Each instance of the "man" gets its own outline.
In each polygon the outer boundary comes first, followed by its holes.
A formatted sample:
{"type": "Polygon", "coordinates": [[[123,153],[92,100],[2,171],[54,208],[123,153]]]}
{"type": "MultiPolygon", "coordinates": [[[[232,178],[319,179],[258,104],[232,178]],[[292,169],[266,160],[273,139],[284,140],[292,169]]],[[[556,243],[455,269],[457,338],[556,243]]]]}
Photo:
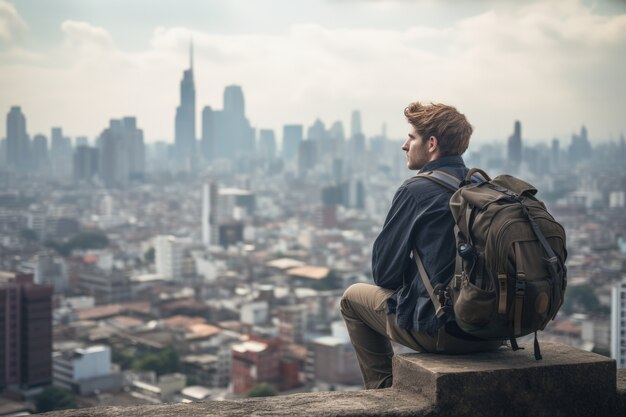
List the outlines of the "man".
{"type": "MultiPolygon", "coordinates": [[[[454,274],[456,252],[453,220],[449,208],[450,190],[425,178],[413,177],[404,182],[396,192],[382,230],[373,245],[372,268],[375,285],[355,284],[347,289],[341,301],[341,310],[354,346],[366,389],[388,387],[392,385],[392,340],[419,352],[465,353],[474,351],[496,349],[502,342],[486,342],[463,335],[450,317],[437,318],[428,293],[421,281],[417,267],[411,253],[416,249],[433,286],[438,284],[447,285],[454,274]]],[[[473,130],[466,118],[453,107],[441,104],[424,105],[414,101],[404,111],[409,127],[408,137],[402,148],[407,157],[407,168],[421,172],[440,170],[462,180],[468,171],[461,156],[467,148],[473,130]]]]}

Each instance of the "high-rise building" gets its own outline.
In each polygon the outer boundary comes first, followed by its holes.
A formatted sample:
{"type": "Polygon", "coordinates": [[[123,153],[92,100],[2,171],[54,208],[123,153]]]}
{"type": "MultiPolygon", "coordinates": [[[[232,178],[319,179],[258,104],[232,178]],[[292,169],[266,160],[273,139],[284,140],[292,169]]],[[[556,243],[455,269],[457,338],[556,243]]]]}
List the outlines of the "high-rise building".
{"type": "Polygon", "coordinates": [[[126,147],[128,156],[128,173],[130,179],[142,179],[145,172],[145,158],[146,160],[143,132],[142,130],[137,128],[136,117],[126,117],[123,119],[124,133],[124,139],[126,143],[126,147]]]}
{"type": "Polygon", "coordinates": [[[514,133],[509,137],[508,142],[508,159],[509,165],[511,172],[516,173],[519,169],[521,165],[522,159],[522,147],[521,124],[519,121],[515,121],[514,128],[514,133]]]}
{"type": "Polygon", "coordinates": [[[2,338],[0,345],[0,389],[10,386],[26,389],[50,384],[52,380],[52,287],[33,284],[33,274],[25,274],[9,272],[0,272],[0,334],[2,338]]]}
{"type": "Polygon", "coordinates": [[[218,116],[218,122],[217,153],[219,157],[230,159],[234,159],[244,156],[250,156],[255,153],[254,132],[248,120],[245,116],[245,109],[243,92],[241,87],[237,85],[230,85],[225,88],[224,93],[224,107],[218,116]]]}
{"type": "Polygon", "coordinates": [[[554,172],[558,172],[560,165],[560,142],[558,138],[554,138],[552,142],[551,151],[551,163],[552,171],[554,172]]]}
{"type": "Polygon", "coordinates": [[[75,138],[75,147],[84,146],[89,146],[89,142],[88,137],[84,136],[79,136],[75,138]]]}
{"type": "Polygon", "coordinates": [[[616,366],[619,368],[626,368],[626,275],[619,282],[615,283],[611,291],[611,357],[616,360],[616,366]]]}
{"type": "Polygon", "coordinates": [[[135,117],[126,117],[120,120],[111,119],[109,127],[102,132],[98,140],[99,156],[99,176],[105,186],[109,187],[126,186],[130,178],[135,178],[143,176],[145,168],[145,149],[143,141],[143,134],[142,130],[137,128],[135,117]]]}
{"type": "Polygon", "coordinates": [[[58,127],[53,127],[51,130],[51,135],[50,156],[51,166],[53,173],[57,178],[64,179],[70,178],[72,171],[72,148],[70,139],[63,136],[62,128],[58,127]]]}
{"type": "Polygon", "coordinates": [[[363,134],[362,130],[361,121],[361,116],[360,111],[356,110],[352,112],[351,119],[351,137],[355,137],[354,136],[363,134]]]}
{"type": "Polygon", "coordinates": [[[40,134],[38,134],[33,137],[32,148],[32,153],[31,153],[33,165],[36,171],[41,172],[46,172],[49,167],[49,157],[47,136],[40,134]]]}
{"type": "Polygon", "coordinates": [[[590,158],[592,153],[592,148],[588,138],[588,132],[585,126],[581,126],[581,130],[579,135],[575,134],[572,135],[572,140],[569,147],[568,151],[569,155],[569,162],[574,164],[579,162],[590,158]]]}
{"type": "Polygon", "coordinates": [[[292,160],[296,158],[298,154],[299,146],[303,139],[303,125],[285,125],[283,128],[283,134],[282,153],[284,160],[292,160]]]}
{"type": "Polygon", "coordinates": [[[29,140],[26,128],[26,119],[19,106],[13,106],[7,115],[6,124],[6,154],[7,166],[12,170],[24,172],[29,170],[29,140]]]}
{"type": "Polygon", "coordinates": [[[314,168],[317,163],[317,145],[315,141],[311,140],[307,140],[302,142],[301,141],[298,151],[298,174],[300,178],[304,178],[314,168]]]}
{"type": "Polygon", "coordinates": [[[248,120],[245,116],[245,106],[242,88],[238,84],[225,87],[223,99],[224,103],[222,110],[215,110],[208,106],[203,109],[202,120],[202,154],[206,160],[223,159],[234,160],[241,157],[247,157],[255,155],[255,133],[248,120]]]}
{"type": "Polygon", "coordinates": [[[210,106],[205,106],[202,112],[202,124],[201,147],[203,157],[207,161],[212,161],[216,156],[217,121],[219,113],[213,110],[210,106]]]}
{"type": "Polygon", "coordinates": [[[276,142],[275,138],[274,131],[270,129],[261,129],[259,132],[259,138],[258,155],[263,158],[270,160],[275,158],[276,154],[276,142]]]}
{"type": "Polygon", "coordinates": [[[81,145],[76,148],[74,154],[73,174],[76,181],[92,181],[98,172],[98,150],[95,148],[81,145]]]}
{"type": "Polygon", "coordinates": [[[189,68],[183,72],[183,77],[180,84],[180,105],[177,107],[175,121],[175,142],[176,156],[180,166],[186,169],[192,169],[193,162],[196,152],[195,102],[196,102],[193,72],[193,46],[191,43],[190,48],[190,64],[189,68]]]}

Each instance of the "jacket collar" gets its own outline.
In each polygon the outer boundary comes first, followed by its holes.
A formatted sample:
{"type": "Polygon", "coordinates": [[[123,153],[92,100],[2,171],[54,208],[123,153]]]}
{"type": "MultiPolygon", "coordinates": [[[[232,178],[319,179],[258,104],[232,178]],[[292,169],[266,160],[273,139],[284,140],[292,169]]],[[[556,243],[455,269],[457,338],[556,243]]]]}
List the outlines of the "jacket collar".
{"type": "Polygon", "coordinates": [[[449,156],[444,156],[433,161],[430,161],[419,170],[418,173],[428,172],[446,166],[465,166],[463,159],[460,155],[451,155],[449,156]]]}

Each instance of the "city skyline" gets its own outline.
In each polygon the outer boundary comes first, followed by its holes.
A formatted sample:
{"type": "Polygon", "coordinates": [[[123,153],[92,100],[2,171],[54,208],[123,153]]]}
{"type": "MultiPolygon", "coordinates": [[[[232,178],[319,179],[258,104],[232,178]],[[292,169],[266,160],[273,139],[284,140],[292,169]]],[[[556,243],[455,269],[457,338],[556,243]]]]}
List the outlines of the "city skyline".
{"type": "MultiPolygon", "coordinates": [[[[482,1],[456,8],[449,2],[307,1],[298,10],[286,5],[278,13],[270,13],[266,1],[247,6],[241,2],[190,2],[183,8],[165,2],[151,10],[133,26],[126,16],[117,23],[114,18],[123,11],[118,3],[84,5],[68,0],[52,11],[29,0],[13,2],[0,0],[0,89],[0,109],[18,105],[29,119],[29,134],[46,133],[52,126],[62,126],[69,136],[96,137],[111,117],[136,116],[144,128],[146,143],[158,140],[174,141],[174,119],[181,73],[187,68],[189,39],[193,36],[195,49],[194,78],[196,93],[196,132],[200,131],[201,108],[219,106],[224,87],[235,83],[243,88],[251,126],[280,132],[285,124],[311,125],[319,117],[329,125],[339,118],[347,127],[352,110],[361,110],[363,130],[368,137],[378,133],[385,122],[390,139],[406,136],[402,110],[410,100],[437,101],[455,104],[475,126],[474,141],[506,140],[513,120],[524,122],[525,141],[566,139],[583,124],[588,127],[591,141],[618,139],[624,128],[620,113],[626,99],[626,86],[619,73],[619,62],[626,54],[626,6],[621,2],[592,2],[584,0],[533,2],[523,5],[482,1]],[[249,14],[261,15],[267,23],[254,23],[249,14]],[[321,14],[335,12],[330,21],[321,14]]],[[[145,3],[140,1],[129,6],[133,11],[145,3]]],[[[3,119],[0,130],[7,130],[3,119]]]]}

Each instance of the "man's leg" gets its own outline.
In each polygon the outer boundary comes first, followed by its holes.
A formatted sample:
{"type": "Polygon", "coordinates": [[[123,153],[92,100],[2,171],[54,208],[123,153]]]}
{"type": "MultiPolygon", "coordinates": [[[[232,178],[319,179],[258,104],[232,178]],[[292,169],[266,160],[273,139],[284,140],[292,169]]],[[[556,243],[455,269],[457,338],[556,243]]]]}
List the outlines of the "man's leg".
{"type": "Polygon", "coordinates": [[[395,322],[395,315],[387,315],[387,300],[394,292],[371,284],[354,284],[346,290],[341,301],[341,310],[354,348],[364,381],[366,389],[391,387],[392,383],[392,364],[393,350],[389,339],[418,351],[431,350],[435,347],[433,338],[422,333],[408,331],[398,328],[395,322]]]}

